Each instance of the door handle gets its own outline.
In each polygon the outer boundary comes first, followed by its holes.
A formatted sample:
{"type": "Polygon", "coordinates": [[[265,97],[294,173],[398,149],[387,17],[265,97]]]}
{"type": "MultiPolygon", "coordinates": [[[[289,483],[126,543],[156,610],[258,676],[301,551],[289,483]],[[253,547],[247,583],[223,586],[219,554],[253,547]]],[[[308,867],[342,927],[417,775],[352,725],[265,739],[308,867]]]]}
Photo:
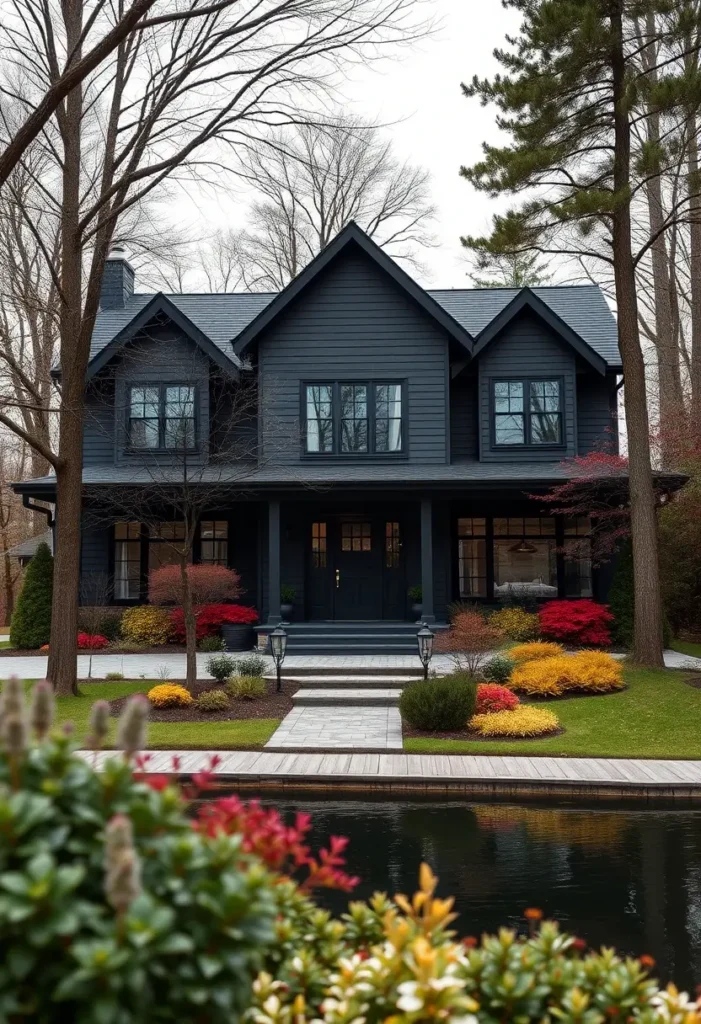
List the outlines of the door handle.
{"type": "Polygon", "coordinates": [[[340,570],[336,568],[335,573],[335,581],[336,589],[340,589],[340,570]]]}

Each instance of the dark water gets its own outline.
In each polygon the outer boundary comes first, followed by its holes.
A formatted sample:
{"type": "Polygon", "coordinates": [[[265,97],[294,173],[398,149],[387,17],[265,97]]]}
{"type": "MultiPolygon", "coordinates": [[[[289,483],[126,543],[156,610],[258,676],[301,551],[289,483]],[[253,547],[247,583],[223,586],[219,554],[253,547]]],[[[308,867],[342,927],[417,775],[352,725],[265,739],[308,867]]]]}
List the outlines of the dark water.
{"type": "MultiPolygon", "coordinates": [[[[622,952],[638,955],[649,952],[657,962],[656,974],[664,981],[672,979],[689,990],[701,982],[701,809],[626,809],[473,803],[462,801],[373,801],[267,799],[287,816],[297,809],[311,812],[313,822],[312,843],[316,847],[332,834],[349,836],[348,868],[363,880],[354,894],[364,898],[376,890],[413,893],[420,861],[427,861],[440,878],[439,894],[455,896],[460,934],[479,934],[505,924],[522,928],[524,907],[537,907],[594,946],[614,945],[622,952]]],[[[344,896],[330,892],[320,898],[335,913],[343,909],[344,896]]]]}

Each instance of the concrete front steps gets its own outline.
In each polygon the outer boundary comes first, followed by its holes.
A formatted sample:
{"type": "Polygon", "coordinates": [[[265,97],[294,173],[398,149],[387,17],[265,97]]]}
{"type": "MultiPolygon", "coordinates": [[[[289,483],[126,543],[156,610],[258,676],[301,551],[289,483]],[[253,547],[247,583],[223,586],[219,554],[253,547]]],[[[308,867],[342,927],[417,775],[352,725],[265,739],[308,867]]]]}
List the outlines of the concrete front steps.
{"type": "Polygon", "coordinates": [[[295,706],[324,707],[351,706],[356,707],[397,707],[402,690],[397,688],[380,688],[364,689],[345,686],[343,688],[329,689],[318,688],[314,689],[301,688],[294,694],[292,699],[295,706]]]}
{"type": "MultiPolygon", "coordinates": [[[[399,622],[358,622],[311,622],[283,624],[287,635],[287,654],[294,656],[375,656],[390,657],[418,655],[417,646],[417,634],[420,627],[419,623],[399,622]]],[[[266,632],[268,627],[259,627],[258,631],[266,632]]]]}

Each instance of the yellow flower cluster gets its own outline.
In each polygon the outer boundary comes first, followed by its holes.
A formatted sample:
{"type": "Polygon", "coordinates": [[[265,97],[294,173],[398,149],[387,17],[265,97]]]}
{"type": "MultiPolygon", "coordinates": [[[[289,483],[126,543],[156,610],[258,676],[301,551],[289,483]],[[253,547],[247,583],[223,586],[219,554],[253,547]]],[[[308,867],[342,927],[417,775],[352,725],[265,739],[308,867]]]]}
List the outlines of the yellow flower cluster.
{"type": "Polygon", "coordinates": [[[583,651],[573,655],[560,655],[528,661],[518,664],[513,671],[508,684],[511,689],[520,694],[547,697],[556,697],[570,691],[594,693],[607,693],[622,689],[624,685],[621,663],[606,653],[598,651],[583,651]]]}
{"type": "Polygon", "coordinates": [[[156,646],[167,644],[172,637],[173,631],[170,614],[166,609],[151,605],[146,605],[128,608],[122,616],[120,628],[122,636],[125,640],[138,644],[146,644],[156,646]]]}
{"type": "Polygon", "coordinates": [[[549,658],[564,654],[564,649],[561,645],[554,642],[537,641],[517,645],[508,650],[508,655],[517,665],[539,659],[549,658]]]}
{"type": "Polygon", "coordinates": [[[186,707],[193,704],[194,698],[184,686],[177,684],[169,683],[165,683],[154,686],[148,693],[147,696],[150,703],[157,708],[180,707],[186,707]]]}
{"type": "Polygon", "coordinates": [[[557,731],[560,727],[559,719],[554,713],[547,709],[522,704],[511,710],[473,716],[470,722],[470,728],[481,736],[492,738],[503,737],[536,737],[557,731]]]}
{"type": "Polygon", "coordinates": [[[499,610],[490,617],[490,624],[497,626],[504,636],[513,641],[522,642],[534,640],[539,636],[540,630],[539,616],[518,607],[507,607],[499,610]]]}

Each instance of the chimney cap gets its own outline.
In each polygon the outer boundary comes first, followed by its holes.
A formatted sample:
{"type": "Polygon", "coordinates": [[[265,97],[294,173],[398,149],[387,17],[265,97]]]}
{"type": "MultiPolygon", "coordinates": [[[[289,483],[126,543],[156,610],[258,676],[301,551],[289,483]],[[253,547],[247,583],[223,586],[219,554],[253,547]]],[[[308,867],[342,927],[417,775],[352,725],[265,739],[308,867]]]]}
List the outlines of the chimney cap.
{"type": "Polygon", "coordinates": [[[114,243],[111,247],[107,256],[107,259],[112,260],[128,260],[126,248],[122,243],[114,243]]]}

